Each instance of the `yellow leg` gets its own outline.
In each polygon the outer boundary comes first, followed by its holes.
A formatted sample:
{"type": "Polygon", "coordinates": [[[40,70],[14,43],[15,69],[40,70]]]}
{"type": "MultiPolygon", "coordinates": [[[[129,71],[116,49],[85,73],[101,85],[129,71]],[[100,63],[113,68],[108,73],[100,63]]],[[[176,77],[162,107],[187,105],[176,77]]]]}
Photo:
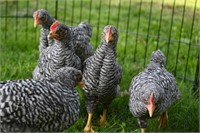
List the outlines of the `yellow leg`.
{"type": "Polygon", "coordinates": [[[100,115],[99,125],[101,126],[105,124],[106,120],[107,109],[103,109],[103,115],[100,115]]]}
{"type": "Polygon", "coordinates": [[[93,113],[92,111],[92,113],[88,113],[88,118],[87,123],[84,129],[84,132],[87,132],[94,133],[94,130],[92,128],[92,124],[91,124],[93,113]]]}
{"type": "Polygon", "coordinates": [[[141,128],[141,133],[145,133],[146,128],[141,128]]]}
{"type": "Polygon", "coordinates": [[[163,113],[159,118],[159,125],[158,130],[160,130],[160,129],[163,125],[167,125],[168,123],[168,116],[167,111],[163,113]]]}

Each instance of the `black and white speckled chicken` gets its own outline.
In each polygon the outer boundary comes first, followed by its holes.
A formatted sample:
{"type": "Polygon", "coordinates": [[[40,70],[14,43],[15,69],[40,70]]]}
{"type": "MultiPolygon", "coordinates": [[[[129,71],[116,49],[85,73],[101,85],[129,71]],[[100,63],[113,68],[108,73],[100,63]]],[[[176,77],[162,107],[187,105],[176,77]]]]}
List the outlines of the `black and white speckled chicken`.
{"type": "Polygon", "coordinates": [[[54,38],[55,43],[54,44],[54,45],[48,47],[42,52],[40,57],[39,60],[38,65],[40,72],[39,70],[41,76],[38,77],[48,77],[58,69],[64,67],[68,66],[69,67],[73,67],[78,69],[81,70],[82,66],[80,58],[76,55],[72,44],[71,32],[68,27],[62,24],[61,24],[57,21],[55,21],[50,28],[50,30],[49,37],[54,38]]]}
{"type": "Polygon", "coordinates": [[[151,56],[150,62],[145,70],[134,77],[131,83],[129,90],[130,97],[129,102],[129,106],[130,110],[134,117],[138,118],[138,122],[142,132],[145,132],[145,130],[147,126],[147,119],[159,116],[159,129],[163,124],[167,124],[168,119],[167,110],[171,105],[172,105],[179,99],[180,93],[176,86],[176,81],[173,75],[167,71],[164,67],[165,61],[165,56],[162,51],[158,50],[154,52],[153,52],[151,56]]]}
{"type": "Polygon", "coordinates": [[[59,69],[47,79],[35,80],[32,79],[16,80],[0,82],[0,126],[0,130],[4,132],[43,132],[41,131],[55,132],[62,131],[67,128],[71,125],[78,119],[80,110],[80,104],[78,92],[75,90],[75,86],[79,84],[82,79],[82,75],[81,71],[71,67],[65,67],[60,69],[59,69]]]}
{"type": "MultiPolygon", "coordinates": [[[[50,31],[50,27],[55,21],[55,19],[51,17],[49,13],[45,10],[43,9],[39,9],[33,13],[34,22],[34,26],[35,28],[39,25],[41,25],[40,33],[40,37],[39,52],[39,59],[41,55],[41,52],[49,46],[52,46],[54,43],[54,39],[52,38],[48,38],[48,35],[50,31]]],[[[42,75],[40,74],[40,70],[38,66],[39,65],[37,65],[34,70],[32,74],[34,79],[38,79],[42,78],[42,75]]]]}
{"type": "Polygon", "coordinates": [[[50,15],[46,10],[42,9],[39,9],[33,13],[34,22],[34,26],[35,28],[39,25],[41,25],[40,35],[40,39],[39,50],[40,52],[44,50],[42,49],[46,49],[49,46],[53,45],[54,41],[54,39],[50,38],[47,37],[50,31],[50,27],[56,20],[50,16],[50,15]]]}
{"type": "Polygon", "coordinates": [[[99,104],[103,105],[103,114],[100,119],[99,124],[99,125],[103,125],[105,123],[106,119],[106,115],[107,109],[108,107],[119,92],[119,85],[121,80],[122,74],[122,70],[119,64],[117,63],[116,58],[116,47],[118,40],[118,33],[117,29],[113,26],[108,25],[104,27],[104,32],[103,30],[101,42],[99,46],[93,56],[89,57],[84,63],[83,76],[83,81],[84,85],[83,90],[85,97],[85,103],[88,114],[88,118],[87,123],[84,129],[84,131],[89,132],[93,132],[92,126],[91,122],[93,114],[98,103],[99,104]]]}

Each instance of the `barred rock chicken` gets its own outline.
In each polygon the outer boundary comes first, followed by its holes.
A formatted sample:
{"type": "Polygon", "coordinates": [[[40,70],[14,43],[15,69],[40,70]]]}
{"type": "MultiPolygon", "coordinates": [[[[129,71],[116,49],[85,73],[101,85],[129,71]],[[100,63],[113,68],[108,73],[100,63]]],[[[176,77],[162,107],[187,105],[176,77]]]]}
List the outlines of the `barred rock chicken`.
{"type": "Polygon", "coordinates": [[[179,98],[180,94],[178,89],[176,87],[176,81],[173,75],[170,73],[164,68],[165,58],[164,54],[159,50],[156,51],[152,53],[150,62],[145,70],[134,77],[131,83],[129,90],[130,97],[129,102],[129,106],[130,110],[134,117],[138,118],[138,123],[140,127],[142,132],[146,132],[145,131],[147,124],[147,119],[159,116],[159,129],[163,124],[167,124],[168,119],[167,110],[170,106],[174,104],[179,98]]]}
{"type": "Polygon", "coordinates": [[[40,77],[50,77],[52,73],[53,73],[58,69],[66,66],[71,67],[72,67],[79,69],[80,71],[82,66],[80,58],[76,55],[72,44],[71,37],[71,32],[68,27],[62,24],[58,24],[60,23],[57,21],[55,21],[50,28],[49,38],[50,37],[56,39],[53,41],[55,41],[54,45],[47,47],[41,54],[38,65],[40,71],[39,72],[41,76],[37,76],[40,77]]]}
{"type": "Polygon", "coordinates": [[[62,131],[67,128],[71,125],[78,119],[80,110],[80,103],[78,93],[74,88],[80,83],[82,79],[82,75],[81,71],[71,67],[65,67],[60,69],[59,69],[49,78],[38,80],[29,79],[21,80],[5,81],[0,83],[0,126],[0,130],[6,132],[43,132],[41,131],[55,132],[62,131]]]}
{"type": "MultiPolygon", "coordinates": [[[[48,35],[50,31],[50,27],[55,21],[55,19],[51,17],[49,13],[45,10],[43,9],[39,9],[33,13],[34,22],[34,26],[35,28],[39,25],[41,25],[42,26],[40,32],[40,38],[39,51],[39,53],[40,51],[39,56],[41,56],[41,52],[49,46],[52,46],[54,43],[54,39],[52,38],[48,38],[48,35]]],[[[42,75],[40,74],[40,70],[38,66],[39,65],[37,65],[34,70],[33,73],[33,77],[34,79],[38,79],[42,78],[42,75]]]]}
{"type": "Polygon", "coordinates": [[[56,20],[50,16],[50,15],[46,10],[42,9],[39,9],[33,13],[34,22],[34,26],[35,28],[39,25],[41,25],[42,26],[40,32],[40,41],[39,50],[40,52],[47,48],[49,46],[53,45],[54,41],[54,39],[50,38],[47,37],[50,31],[50,27],[56,20]]]}
{"type": "Polygon", "coordinates": [[[90,39],[92,35],[92,28],[89,24],[85,22],[81,22],[78,26],[70,27],[69,27],[72,33],[72,38],[73,44],[75,51],[75,52],[79,57],[80,58],[82,63],[89,57],[93,55],[93,48],[91,44],[90,43],[90,39]]]}
{"type": "Polygon", "coordinates": [[[116,61],[116,47],[118,39],[118,32],[116,28],[112,26],[109,25],[104,27],[104,30],[102,34],[102,39],[100,44],[93,56],[89,57],[84,63],[83,76],[83,81],[84,85],[83,90],[85,97],[85,101],[86,107],[88,114],[88,118],[87,123],[84,129],[85,132],[93,132],[92,126],[91,122],[93,114],[98,103],[99,104],[103,105],[103,114],[100,119],[99,124],[99,125],[103,125],[106,121],[106,117],[107,109],[109,105],[116,96],[119,90],[119,84],[121,80],[122,74],[122,70],[121,68],[116,61]]]}

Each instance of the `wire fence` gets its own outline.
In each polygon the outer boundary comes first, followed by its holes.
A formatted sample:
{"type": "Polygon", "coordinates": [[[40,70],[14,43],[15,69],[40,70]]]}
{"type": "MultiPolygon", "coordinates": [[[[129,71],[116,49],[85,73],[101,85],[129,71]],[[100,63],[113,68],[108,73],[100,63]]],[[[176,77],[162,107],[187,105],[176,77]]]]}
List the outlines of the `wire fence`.
{"type": "Polygon", "coordinates": [[[166,64],[176,77],[194,83],[195,88],[199,87],[199,50],[200,45],[199,40],[198,18],[200,14],[200,7],[196,0],[172,0],[164,0],[160,1],[156,0],[84,0],[45,0],[41,1],[37,0],[5,0],[0,2],[1,4],[1,24],[2,36],[1,38],[3,43],[9,43],[8,39],[12,38],[10,33],[14,30],[13,37],[16,41],[20,41],[19,37],[22,33],[20,33],[21,27],[19,27],[19,23],[23,23],[23,31],[26,41],[33,40],[38,44],[38,31],[30,34],[29,31],[33,29],[33,22],[32,13],[39,8],[43,8],[49,11],[52,16],[68,25],[76,25],[82,21],[86,21],[93,26],[93,31],[92,42],[95,48],[97,47],[100,40],[100,35],[103,27],[108,24],[114,25],[118,28],[121,38],[120,42],[123,47],[118,53],[123,63],[128,60],[134,63],[140,62],[139,65],[144,68],[149,58],[151,51],[157,49],[162,49],[166,56],[166,64]]]}

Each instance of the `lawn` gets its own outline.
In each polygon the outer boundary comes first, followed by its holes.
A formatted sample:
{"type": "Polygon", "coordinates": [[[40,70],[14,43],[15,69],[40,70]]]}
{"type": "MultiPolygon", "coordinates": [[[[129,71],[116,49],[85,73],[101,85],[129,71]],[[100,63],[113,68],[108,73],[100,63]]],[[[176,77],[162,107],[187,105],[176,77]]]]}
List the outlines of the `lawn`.
{"type": "MultiPolygon", "coordinates": [[[[169,114],[169,125],[161,130],[164,132],[199,132],[199,100],[193,94],[192,88],[196,70],[200,35],[199,30],[200,2],[196,6],[197,10],[193,21],[193,16],[195,4],[195,0],[187,0],[185,6],[184,19],[183,21],[184,0],[176,0],[175,5],[173,0],[165,0],[162,7],[162,0],[153,0],[153,3],[149,0],[143,0],[141,5],[140,0],[100,0],[93,1],[87,0],[59,0],[57,14],[57,19],[61,22],[66,24],[75,26],[82,21],[88,21],[93,27],[93,34],[91,40],[95,50],[100,41],[103,28],[106,24],[111,24],[117,27],[119,31],[119,40],[117,48],[117,60],[122,65],[123,71],[123,77],[120,86],[122,91],[128,89],[131,81],[134,76],[144,69],[148,62],[152,51],[158,48],[164,52],[167,58],[166,67],[170,72],[176,75],[177,83],[182,95],[180,100],[168,110],[169,114]],[[162,13],[162,18],[160,22],[161,11],[162,13]],[[172,18],[172,11],[174,14],[172,18]]],[[[33,20],[32,15],[33,11],[39,8],[43,8],[49,11],[55,17],[55,9],[56,5],[54,0],[45,0],[41,1],[31,0],[32,1],[19,0],[18,2],[14,1],[0,1],[1,11],[1,17],[0,22],[1,32],[0,37],[1,43],[0,48],[0,80],[19,79],[31,78],[33,70],[37,64],[38,56],[38,50],[40,31],[38,26],[37,30],[33,28],[33,20]]],[[[102,112],[102,108],[98,107],[95,113],[93,121],[94,130],[98,132],[130,132],[134,131],[139,132],[140,130],[136,120],[131,114],[128,107],[128,96],[115,98],[109,108],[107,120],[109,124],[101,127],[97,126],[99,116],[102,112]]],[[[64,131],[69,132],[81,132],[86,124],[87,118],[87,114],[84,104],[83,96],[79,87],[78,89],[81,99],[81,107],[80,118],[75,124],[64,131]]],[[[148,120],[148,131],[157,131],[158,124],[156,119],[148,120]]]]}

